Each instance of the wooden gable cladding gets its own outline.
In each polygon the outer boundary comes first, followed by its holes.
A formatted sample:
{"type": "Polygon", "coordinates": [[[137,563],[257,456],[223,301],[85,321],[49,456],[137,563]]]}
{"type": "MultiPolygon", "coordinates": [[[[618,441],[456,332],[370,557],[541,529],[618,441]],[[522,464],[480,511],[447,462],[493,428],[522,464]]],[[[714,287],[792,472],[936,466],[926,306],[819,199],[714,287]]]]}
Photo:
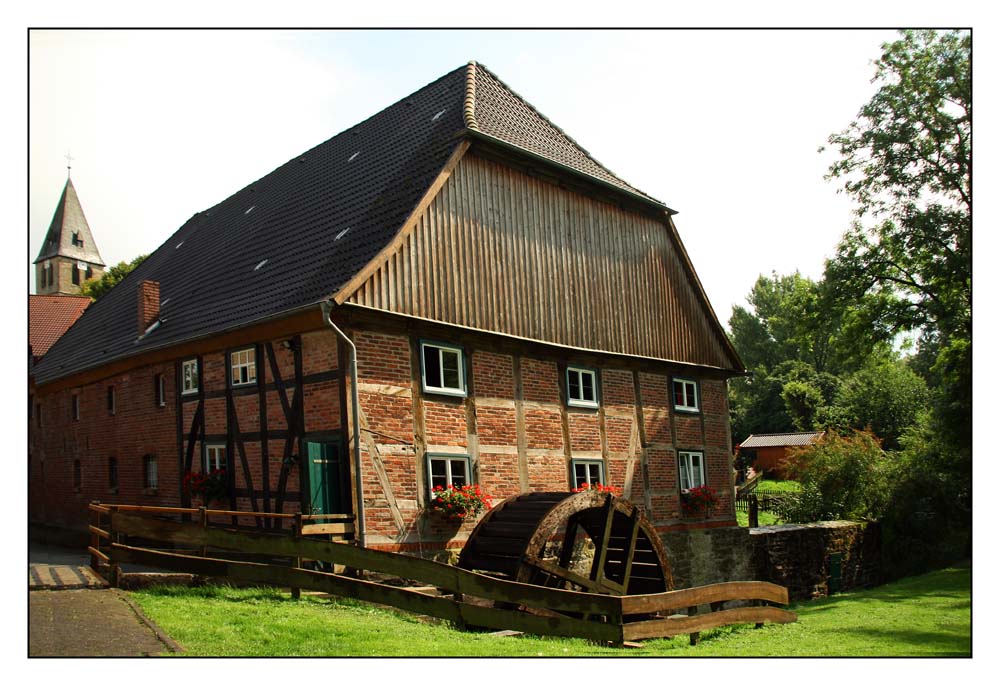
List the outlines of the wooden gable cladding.
{"type": "Polygon", "coordinates": [[[350,304],[558,345],[742,371],[741,365],[724,342],[720,326],[699,295],[672,240],[666,222],[598,201],[472,154],[466,154],[408,233],[402,235],[396,248],[345,301],[350,304]]]}

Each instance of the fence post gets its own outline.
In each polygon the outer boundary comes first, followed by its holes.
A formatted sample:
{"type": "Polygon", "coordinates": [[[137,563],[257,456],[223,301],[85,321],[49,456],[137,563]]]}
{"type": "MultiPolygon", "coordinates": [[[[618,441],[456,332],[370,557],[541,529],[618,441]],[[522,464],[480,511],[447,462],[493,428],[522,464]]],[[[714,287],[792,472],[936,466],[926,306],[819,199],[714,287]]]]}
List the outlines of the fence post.
{"type": "Polygon", "coordinates": [[[120,543],[118,535],[114,530],[114,515],[116,511],[115,506],[109,506],[109,522],[108,527],[109,541],[112,547],[109,551],[110,577],[110,585],[115,588],[120,588],[121,580],[121,570],[113,546],[114,543],[120,543]]]}
{"type": "MultiPolygon", "coordinates": [[[[690,645],[693,646],[698,645],[700,638],[700,632],[692,632],[689,637],[690,639],[690,645]]],[[[698,614],[698,606],[692,606],[688,608],[688,616],[692,617],[698,614]]]]}
{"type": "MultiPolygon", "coordinates": [[[[91,547],[95,550],[100,550],[100,535],[93,530],[91,533],[91,547]]],[[[101,514],[99,510],[92,510],[93,514],[92,519],[93,524],[96,529],[101,529],[101,514]]],[[[99,560],[96,554],[92,552],[90,556],[90,563],[91,569],[97,572],[99,563],[99,560]]],[[[100,502],[95,500],[90,502],[92,505],[99,506],[100,502]]]]}
{"type": "MultiPolygon", "coordinates": [[[[295,514],[293,526],[293,536],[296,542],[301,538],[302,524],[302,515],[301,511],[295,514]]],[[[301,594],[301,589],[297,587],[291,587],[291,598],[298,600],[301,594]]],[[[294,557],[294,564],[295,568],[300,568],[302,563],[302,557],[294,557]]]]}
{"type": "Polygon", "coordinates": [[[750,493],[748,496],[748,522],[749,528],[757,528],[759,525],[759,503],[756,493],[750,493]]]}
{"type": "Polygon", "coordinates": [[[199,506],[199,519],[202,529],[202,544],[200,552],[202,557],[207,557],[207,550],[206,537],[208,525],[208,520],[207,509],[205,505],[199,506]]]}

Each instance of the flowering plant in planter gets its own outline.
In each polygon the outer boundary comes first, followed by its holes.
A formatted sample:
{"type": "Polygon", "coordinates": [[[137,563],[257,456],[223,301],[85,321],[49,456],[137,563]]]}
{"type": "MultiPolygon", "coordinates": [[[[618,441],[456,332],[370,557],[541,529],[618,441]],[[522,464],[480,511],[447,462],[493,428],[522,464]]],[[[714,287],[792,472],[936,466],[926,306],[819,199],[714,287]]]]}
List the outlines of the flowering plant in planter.
{"type": "Polygon", "coordinates": [[[477,485],[467,485],[456,488],[453,484],[445,488],[436,485],[433,490],[433,496],[429,506],[432,512],[442,514],[451,519],[460,521],[477,515],[481,512],[492,507],[491,498],[482,492],[481,488],[477,485]]]}
{"type": "Polygon", "coordinates": [[[611,486],[605,486],[598,482],[593,484],[585,483],[571,491],[574,493],[579,493],[585,491],[592,490],[603,493],[610,493],[614,495],[619,494],[620,490],[611,486]]]}
{"type": "Polygon", "coordinates": [[[684,516],[690,517],[702,515],[706,517],[710,516],[719,503],[719,499],[715,490],[705,485],[695,487],[681,493],[681,505],[684,516]]]}
{"type": "Polygon", "coordinates": [[[183,488],[188,495],[193,498],[199,498],[207,505],[215,501],[223,499],[228,496],[228,488],[225,469],[214,469],[209,472],[195,471],[188,471],[183,478],[183,488]]]}

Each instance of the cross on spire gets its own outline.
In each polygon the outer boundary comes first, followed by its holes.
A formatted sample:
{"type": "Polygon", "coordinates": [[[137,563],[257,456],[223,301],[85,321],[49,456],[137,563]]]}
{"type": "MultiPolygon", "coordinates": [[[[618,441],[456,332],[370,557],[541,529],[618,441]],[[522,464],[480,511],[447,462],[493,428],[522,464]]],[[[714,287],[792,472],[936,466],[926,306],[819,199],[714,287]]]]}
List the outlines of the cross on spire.
{"type": "Polygon", "coordinates": [[[71,163],[74,159],[68,151],[65,157],[67,160],[67,176],[69,179],[71,168],[71,163]]]}

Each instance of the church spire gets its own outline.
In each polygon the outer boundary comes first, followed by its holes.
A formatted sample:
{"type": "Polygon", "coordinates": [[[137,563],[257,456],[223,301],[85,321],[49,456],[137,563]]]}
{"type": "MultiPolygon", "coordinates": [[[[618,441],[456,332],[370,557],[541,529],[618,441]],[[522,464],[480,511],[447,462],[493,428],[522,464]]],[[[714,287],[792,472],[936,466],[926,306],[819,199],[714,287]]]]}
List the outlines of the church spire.
{"type": "Polygon", "coordinates": [[[104,270],[105,265],[98,250],[80,202],[77,192],[69,175],[71,168],[72,157],[67,153],[67,179],[62,193],[40,251],[36,259],[36,292],[40,294],[59,293],[78,293],[80,284],[85,280],[99,276],[104,270]]]}

